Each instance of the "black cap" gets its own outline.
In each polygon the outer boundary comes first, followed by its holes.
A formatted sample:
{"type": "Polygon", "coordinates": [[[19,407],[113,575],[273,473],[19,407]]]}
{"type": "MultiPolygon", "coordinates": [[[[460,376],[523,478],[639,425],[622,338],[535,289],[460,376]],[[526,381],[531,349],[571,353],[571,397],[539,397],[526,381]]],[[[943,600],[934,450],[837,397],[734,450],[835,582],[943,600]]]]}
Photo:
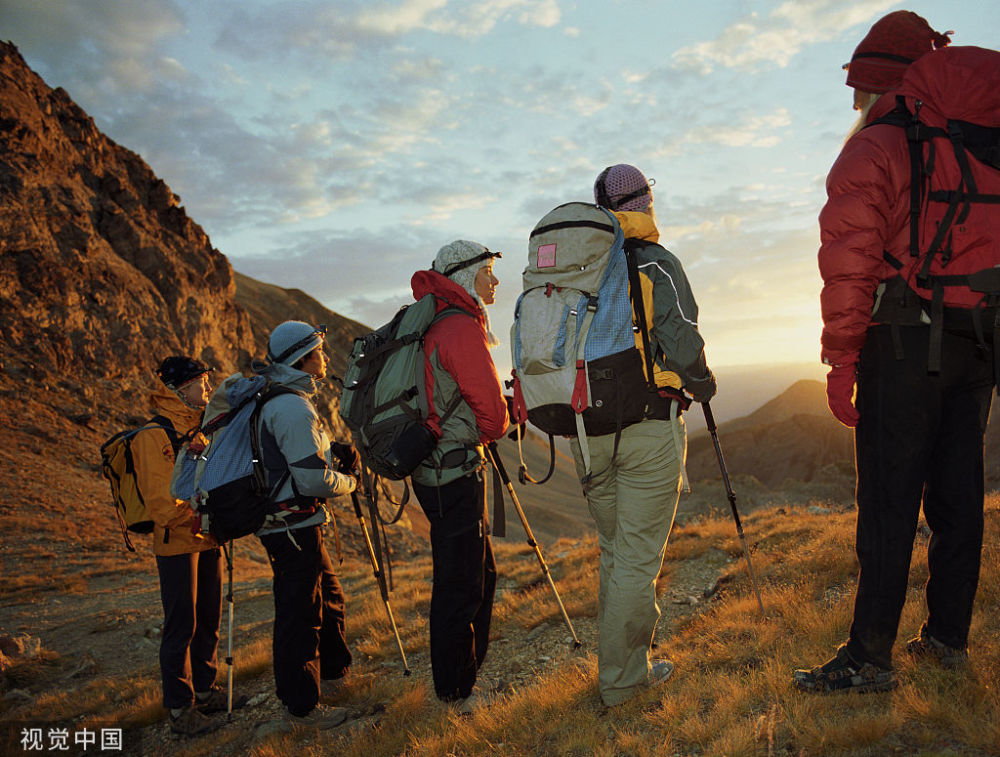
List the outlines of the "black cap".
{"type": "Polygon", "coordinates": [[[209,367],[197,360],[186,356],[169,356],[162,361],[156,372],[161,381],[171,390],[176,390],[203,374],[212,371],[209,367]]]}

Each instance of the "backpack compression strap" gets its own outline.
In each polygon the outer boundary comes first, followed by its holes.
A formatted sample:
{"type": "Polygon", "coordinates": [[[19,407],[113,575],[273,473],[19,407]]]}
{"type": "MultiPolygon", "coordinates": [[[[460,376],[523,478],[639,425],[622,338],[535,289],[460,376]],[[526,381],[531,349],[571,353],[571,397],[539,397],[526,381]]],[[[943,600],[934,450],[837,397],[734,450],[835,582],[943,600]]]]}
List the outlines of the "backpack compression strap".
{"type": "Polygon", "coordinates": [[[636,255],[638,244],[632,240],[627,240],[624,247],[629,281],[629,292],[632,303],[633,321],[640,330],[648,388],[652,391],[656,390],[648,320],[645,311],[644,300],[638,270],[636,255]]]}

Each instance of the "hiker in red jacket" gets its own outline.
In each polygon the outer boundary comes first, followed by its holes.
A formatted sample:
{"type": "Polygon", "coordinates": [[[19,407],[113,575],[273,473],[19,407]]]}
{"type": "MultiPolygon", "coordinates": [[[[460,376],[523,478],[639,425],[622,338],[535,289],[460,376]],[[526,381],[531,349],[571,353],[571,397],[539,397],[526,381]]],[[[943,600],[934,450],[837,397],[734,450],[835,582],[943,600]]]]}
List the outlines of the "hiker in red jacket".
{"type": "Polygon", "coordinates": [[[440,248],[431,269],[414,273],[411,284],[416,301],[431,292],[437,299],[438,312],[450,307],[460,309],[429,327],[424,339],[425,381],[429,411],[427,422],[438,438],[436,448],[412,475],[414,491],[430,523],[433,570],[433,584],[430,614],[430,648],[435,692],[440,700],[457,702],[460,713],[470,714],[478,701],[472,690],[488,647],[496,579],[496,570],[485,511],[486,498],[484,445],[501,437],[509,424],[507,407],[489,349],[497,344],[485,307],[493,302],[497,280],[492,271],[493,259],[499,255],[474,242],[459,240],[440,248]]]}
{"type": "Polygon", "coordinates": [[[969,200],[949,220],[947,195],[936,193],[940,187],[1000,194],[1000,172],[957,150],[948,136],[949,118],[989,125],[1000,123],[1000,67],[996,52],[970,47],[947,47],[949,40],[912,12],[897,11],[876,22],[849,62],[847,82],[865,124],[888,118],[850,136],[827,178],[828,200],[820,216],[823,332],[821,357],[829,366],[828,395],[831,412],[845,425],[856,428],[858,587],[849,639],[826,665],[794,672],[795,685],[809,691],[890,689],[899,685],[892,667],[892,651],[907,590],[910,560],[921,503],[932,534],[928,548],[927,619],[905,649],[913,656],[931,657],[950,667],[964,663],[980,564],[984,497],[983,439],[995,380],[993,333],[999,295],[973,291],[966,275],[1000,264],[1000,205],[969,200]],[[891,121],[893,111],[910,120],[916,111],[925,131],[941,128],[940,137],[916,143],[912,159],[906,129],[891,121]],[[911,215],[911,170],[922,184],[920,213],[911,215]]]}

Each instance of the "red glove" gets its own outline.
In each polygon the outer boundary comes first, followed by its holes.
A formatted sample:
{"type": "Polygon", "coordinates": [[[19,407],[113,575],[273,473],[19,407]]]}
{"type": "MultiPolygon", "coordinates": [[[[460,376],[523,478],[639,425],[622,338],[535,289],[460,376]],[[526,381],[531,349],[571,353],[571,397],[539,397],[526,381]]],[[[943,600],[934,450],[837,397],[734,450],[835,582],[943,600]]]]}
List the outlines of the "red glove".
{"type": "Polygon", "coordinates": [[[852,428],[858,425],[859,415],[853,402],[856,380],[856,364],[833,366],[827,376],[827,387],[828,405],[833,415],[844,425],[852,428]]]}

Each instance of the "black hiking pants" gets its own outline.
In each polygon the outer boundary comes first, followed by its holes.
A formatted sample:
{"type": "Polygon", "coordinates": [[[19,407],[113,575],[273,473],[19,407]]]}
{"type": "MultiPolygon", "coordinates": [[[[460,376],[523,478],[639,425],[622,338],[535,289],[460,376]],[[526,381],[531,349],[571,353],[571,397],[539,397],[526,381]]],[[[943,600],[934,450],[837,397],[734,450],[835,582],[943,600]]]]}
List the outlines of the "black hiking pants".
{"type": "Polygon", "coordinates": [[[440,487],[431,487],[414,483],[414,491],[430,523],[433,571],[433,581],[430,611],[430,643],[432,672],[436,695],[442,700],[451,701],[467,697],[471,694],[479,669],[487,653],[497,574],[485,513],[485,482],[474,472],[440,487]]]}
{"type": "Polygon", "coordinates": [[[164,708],[179,709],[189,706],[194,700],[194,692],[209,691],[215,682],[217,670],[217,655],[222,603],[222,565],[220,548],[200,552],[156,557],[164,616],[163,630],[159,652],[164,708]]]}
{"type": "Polygon", "coordinates": [[[974,337],[945,332],[942,347],[942,371],[936,376],[927,373],[929,326],[898,326],[904,359],[896,358],[890,325],[875,325],[869,329],[859,364],[857,407],[860,417],[855,436],[858,479],[856,547],[860,570],[848,651],[855,660],[891,669],[891,655],[907,590],[911,556],[921,503],[929,529],[926,631],[937,640],[957,648],[966,647],[978,580],[983,533],[984,479],[984,436],[994,385],[992,354],[977,346],[974,337]]]}
{"type": "Polygon", "coordinates": [[[273,636],[273,664],[277,696],[293,716],[305,716],[316,707],[320,694],[320,680],[343,677],[353,661],[345,636],[345,602],[344,593],[324,544],[322,527],[317,525],[261,536],[260,540],[266,549],[273,572],[274,615],[273,636]],[[292,542],[289,532],[299,546],[292,542]]]}

